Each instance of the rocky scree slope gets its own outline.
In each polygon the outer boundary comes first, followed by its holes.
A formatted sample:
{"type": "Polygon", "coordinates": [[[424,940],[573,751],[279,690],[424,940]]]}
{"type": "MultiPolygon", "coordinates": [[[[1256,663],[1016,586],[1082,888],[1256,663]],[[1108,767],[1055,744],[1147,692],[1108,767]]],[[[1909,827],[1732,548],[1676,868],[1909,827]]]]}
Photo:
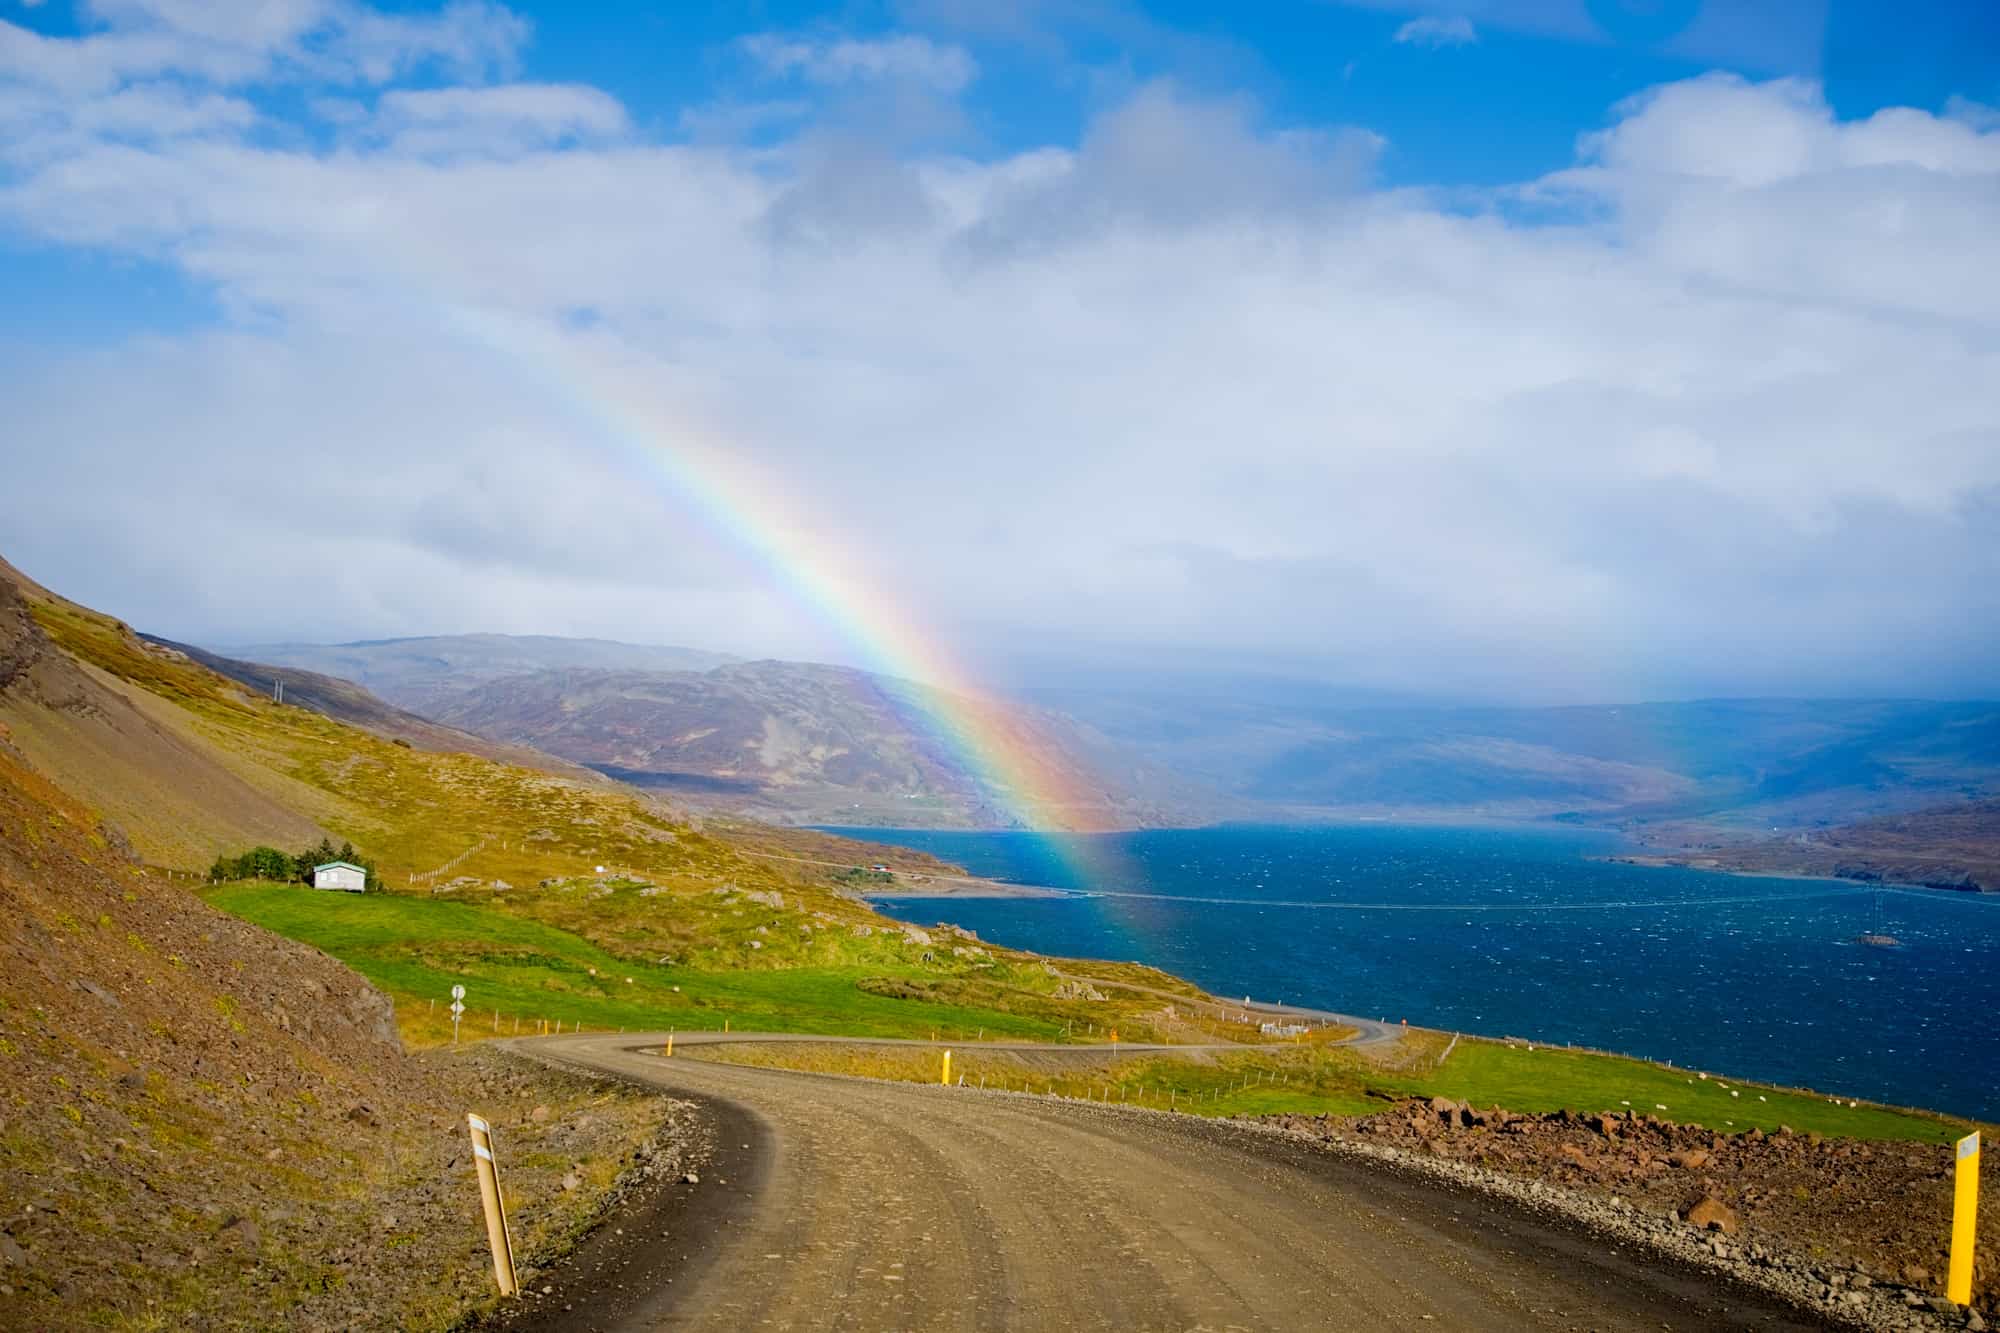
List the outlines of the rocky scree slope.
{"type": "Polygon", "coordinates": [[[135,1293],[168,1309],[192,1302],[208,1287],[284,1278],[305,1203],[361,1187],[404,1146],[378,1128],[385,1117],[406,1121],[436,1098],[401,1053],[389,1000],[352,972],[321,954],[214,912],[182,889],[143,873],[116,853],[94,816],[25,768],[17,752],[0,747],[0,910],[10,924],[0,951],[0,1150],[0,1325],[49,1328],[128,1309],[135,1293]]]}
{"type": "MultiPolygon", "coordinates": [[[[1662,1234],[1674,1240],[1698,1239],[1714,1257],[1774,1273],[1799,1294],[1838,1310],[1867,1313],[1869,1324],[1895,1326],[1905,1317],[1947,1315],[1957,1324],[1972,1313],[1950,1307],[1942,1296],[1952,1204],[1953,1168],[1950,1146],[1903,1141],[1857,1141],[1788,1132],[1732,1134],[1671,1122],[1644,1112],[1520,1114],[1440,1097],[1408,1101],[1368,1117],[1281,1115],[1257,1118],[1265,1126],[1329,1143],[1367,1145],[1476,1169],[1617,1204],[1617,1216],[1670,1224],[1662,1234]]],[[[1975,1253],[1975,1305],[1980,1323],[2000,1315],[1992,1290],[2000,1274],[2000,1217],[1985,1209],[1975,1253]]]]}

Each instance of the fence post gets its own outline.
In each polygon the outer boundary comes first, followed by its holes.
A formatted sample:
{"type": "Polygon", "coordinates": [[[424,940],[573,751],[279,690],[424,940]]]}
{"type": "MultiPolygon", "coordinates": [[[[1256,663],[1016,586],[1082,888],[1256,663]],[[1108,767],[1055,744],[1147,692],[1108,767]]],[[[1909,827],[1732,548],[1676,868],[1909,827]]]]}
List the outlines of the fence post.
{"type": "Polygon", "coordinates": [[[492,1144],[491,1128],[487,1121],[475,1114],[467,1113],[468,1122],[497,1283],[503,1296],[516,1295],[518,1287],[492,1144]]]}

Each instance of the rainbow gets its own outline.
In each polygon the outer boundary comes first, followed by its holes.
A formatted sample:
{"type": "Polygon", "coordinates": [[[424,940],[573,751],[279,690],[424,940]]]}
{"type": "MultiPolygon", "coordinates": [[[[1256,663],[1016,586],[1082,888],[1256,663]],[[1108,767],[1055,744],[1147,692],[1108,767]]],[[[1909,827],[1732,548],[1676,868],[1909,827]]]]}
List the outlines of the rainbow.
{"type": "Polygon", "coordinates": [[[644,385],[644,367],[618,365],[613,355],[586,356],[539,325],[491,311],[448,308],[448,326],[467,340],[501,354],[511,367],[533,377],[599,442],[637,469],[649,484],[662,485],[699,513],[709,526],[750,557],[841,640],[868,670],[895,683],[902,711],[945,749],[954,763],[1014,825],[1039,833],[1082,888],[1100,882],[1105,867],[1079,833],[1102,825],[1106,795],[1080,778],[1080,764],[1067,762],[1023,714],[994,698],[950,651],[863,573],[855,554],[816,530],[803,506],[745,454],[678,423],[668,425],[644,385]]]}

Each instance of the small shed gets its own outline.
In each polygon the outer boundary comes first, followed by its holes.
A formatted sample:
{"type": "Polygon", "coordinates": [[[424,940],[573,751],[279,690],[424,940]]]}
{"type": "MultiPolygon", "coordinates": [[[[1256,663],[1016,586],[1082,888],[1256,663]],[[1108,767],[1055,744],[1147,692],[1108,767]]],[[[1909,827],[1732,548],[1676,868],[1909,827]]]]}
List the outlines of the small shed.
{"type": "Polygon", "coordinates": [[[352,892],[364,892],[366,888],[366,870],[362,867],[343,861],[334,861],[314,867],[313,885],[316,889],[352,892]]]}

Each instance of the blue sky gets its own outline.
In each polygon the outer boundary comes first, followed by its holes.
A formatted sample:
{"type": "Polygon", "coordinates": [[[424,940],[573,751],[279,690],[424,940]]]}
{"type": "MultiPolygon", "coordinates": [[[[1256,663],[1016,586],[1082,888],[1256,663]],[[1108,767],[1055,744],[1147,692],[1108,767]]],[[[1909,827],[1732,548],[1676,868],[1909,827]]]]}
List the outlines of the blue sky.
{"type": "MultiPolygon", "coordinates": [[[[618,97],[645,134],[670,142],[695,136],[683,113],[710,100],[769,101],[770,82],[739,47],[745,33],[772,31],[870,36],[923,31],[971,51],[980,71],[957,119],[934,143],[978,156],[1076,139],[1092,112],[1129,85],[1164,76],[1215,94],[1254,96],[1274,124],[1365,126],[1387,140],[1375,168],[1386,185],[1486,188],[1560,169],[1573,157],[1578,136],[1604,126],[1612,107],[1643,89],[1723,68],[1759,79],[1791,75],[1816,81],[1840,115],[1860,118],[1889,105],[1941,110],[1955,98],[2000,105],[2000,6],[1978,0],[1916,5],[1874,0],[1694,3],[1683,0],[1495,0],[1461,5],[1301,0],[1226,6],[1198,3],[950,4],[644,3],[610,0],[598,4],[520,3],[510,7],[533,26],[519,59],[522,78],[596,86],[618,97]]],[[[0,279],[16,297],[0,315],[0,337],[86,341],[114,330],[181,327],[215,318],[215,301],[172,266],[53,249],[36,238],[0,231],[0,279]]],[[[73,0],[15,3],[4,20],[47,35],[78,36],[101,28],[99,17],[73,0]]],[[[258,100],[280,114],[297,106],[298,90],[262,88],[258,100]]],[[[419,16],[434,6],[394,2],[380,8],[419,16]]]]}
{"type": "Polygon", "coordinates": [[[1723,693],[2000,692],[2000,400],[2000,6],[1713,0],[1508,0],[1142,6],[1113,0],[650,6],[275,0],[0,0],[0,396],[12,411],[0,551],[62,589],[171,636],[218,642],[493,630],[597,635],[859,661],[893,615],[998,676],[1039,663],[1247,668],[1499,698],[1620,699],[1723,693]],[[344,515],[338,525],[297,526],[300,494],[344,515]],[[842,570],[806,599],[804,569],[842,570]]]}

